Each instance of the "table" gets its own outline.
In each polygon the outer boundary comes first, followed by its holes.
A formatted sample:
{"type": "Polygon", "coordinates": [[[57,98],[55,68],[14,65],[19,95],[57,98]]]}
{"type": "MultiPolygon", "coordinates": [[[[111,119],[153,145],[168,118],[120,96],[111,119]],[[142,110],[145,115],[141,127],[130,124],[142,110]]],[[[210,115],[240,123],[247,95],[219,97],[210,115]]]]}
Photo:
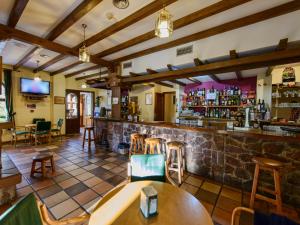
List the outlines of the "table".
{"type": "Polygon", "coordinates": [[[193,196],[189,193],[179,188],[166,183],[151,181],[140,181],[128,184],[106,202],[102,205],[100,200],[101,206],[94,211],[91,215],[89,225],[106,225],[110,224],[115,225],[143,225],[147,224],[156,225],[166,225],[170,224],[175,225],[180,225],[184,224],[193,225],[213,225],[212,219],[207,211],[201,203],[193,196]],[[158,191],[158,215],[145,219],[140,210],[140,192],[142,187],[148,186],[151,185],[158,191]]]}

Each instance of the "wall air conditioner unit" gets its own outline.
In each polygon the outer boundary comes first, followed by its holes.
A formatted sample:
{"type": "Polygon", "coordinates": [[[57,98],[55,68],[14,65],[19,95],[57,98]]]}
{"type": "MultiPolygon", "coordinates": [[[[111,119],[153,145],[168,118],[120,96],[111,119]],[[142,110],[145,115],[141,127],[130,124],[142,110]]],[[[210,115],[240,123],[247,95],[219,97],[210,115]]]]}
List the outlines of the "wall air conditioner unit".
{"type": "Polygon", "coordinates": [[[188,46],[179,48],[176,49],[176,55],[177,57],[180,56],[193,53],[193,45],[188,46]]]}
{"type": "Polygon", "coordinates": [[[131,61],[129,62],[123,63],[123,69],[133,68],[132,67],[132,62],[131,61]]]}

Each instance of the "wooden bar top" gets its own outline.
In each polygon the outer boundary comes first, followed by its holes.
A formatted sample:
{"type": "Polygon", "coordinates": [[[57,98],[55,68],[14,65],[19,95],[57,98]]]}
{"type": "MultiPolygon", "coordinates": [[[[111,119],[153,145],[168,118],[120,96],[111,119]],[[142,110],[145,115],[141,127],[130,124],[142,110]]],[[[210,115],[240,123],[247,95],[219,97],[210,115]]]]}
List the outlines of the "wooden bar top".
{"type": "Polygon", "coordinates": [[[222,130],[216,127],[212,126],[207,126],[201,127],[182,124],[169,123],[167,122],[162,121],[142,122],[137,122],[121,120],[120,119],[108,118],[101,117],[99,118],[93,118],[96,120],[111,122],[131,123],[136,124],[152,126],[163,127],[167,128],[182,129],[197,132],[211,132],[217,134],[225,135],[229,135],[245,137],[262,138],[272,140],[295,141],[300,141],[300,135],[288,132],[280,131],[277,132],[273,131],[267,131],[259,129],[250,128],[249,130],[222,130]]]}

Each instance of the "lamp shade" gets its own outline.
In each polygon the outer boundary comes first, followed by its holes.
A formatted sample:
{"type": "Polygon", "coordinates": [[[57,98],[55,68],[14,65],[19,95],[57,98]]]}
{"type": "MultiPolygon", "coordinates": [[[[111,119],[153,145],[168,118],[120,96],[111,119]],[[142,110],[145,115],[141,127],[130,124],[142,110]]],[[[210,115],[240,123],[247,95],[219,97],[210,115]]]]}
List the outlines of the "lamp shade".
{"type": "Polygon", "coordinates": [[[170,36],[172,34],[173,30],[173,22],[171,19],[171,14],[164,8],[160,13],[156,21],[155,30],[155,35],[161,38],[165,38],[170,36]]]}

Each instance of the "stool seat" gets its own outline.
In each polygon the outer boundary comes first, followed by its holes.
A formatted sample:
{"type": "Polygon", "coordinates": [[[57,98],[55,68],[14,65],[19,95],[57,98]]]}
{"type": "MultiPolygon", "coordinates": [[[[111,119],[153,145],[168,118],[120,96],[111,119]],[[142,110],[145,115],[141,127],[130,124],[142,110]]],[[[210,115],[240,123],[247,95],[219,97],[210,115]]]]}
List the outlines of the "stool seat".
{"type": "Polygon", "coordinates": [[[160,138],[146,138],[145,141],[145,145],[144,154],[150,154],[155,154],[155,149],[156,147],[157,154],[161,154],[162,151],[161,146],[161,142],[164,140],[160,138]],[[148,152],[148,147],[149,149],[149,153],[148,152]]]}
{"type": "Polygon", "coordinates": [[[45,160],[51,159],[53,156],[52,154],[48,153],[41,153],[37,155],[32,158],[32,159],[36,161],[45,160]]]}
{"type": "Polygon", "coordinates": [[[31,159],[33,159],[32,164],[30,176],[32,176],[33,177],[35,173],[41,173],[43,178],[44,177],[46,176],[46,167],[51,167],[53,173],[55,172],[55,168],[53,154],[47,153],[41,153],[31,159]],[[41,164],[41,166],[40,168],[36,168],[36,164],[39,163],[41,164]],[[50,166],[46,166],[46,162],[49,160],[50,162],[50,166]]]}
{"type": "Polygon", "coordinates": [[[132,154],[136,154],[138,152],[143,152],[144,146],[144,142],[145,138],[143,134],[136,133],[132,133],[130,136],[130,144],[131,142],[130,146],[129,157],[130,158],[132,154]]]}
{"type": "Polygon", "coordinates": [[[279,161],[267,158],[259,157],[254,157],[252,160],[253,162],[258,164],[262,166],[269,167],[280,168],[284,166],[284,163],[283,163],[279,161]]]}
{"type": "Polygon", "coordinates": [[[173,147],[177,148],[175,147],[178,147],[180,148],[184,146],[184,143],[177,141],[171,141],[173,142],[169,142],[168,141],[167,146],[171,148],[173,147]]]}

